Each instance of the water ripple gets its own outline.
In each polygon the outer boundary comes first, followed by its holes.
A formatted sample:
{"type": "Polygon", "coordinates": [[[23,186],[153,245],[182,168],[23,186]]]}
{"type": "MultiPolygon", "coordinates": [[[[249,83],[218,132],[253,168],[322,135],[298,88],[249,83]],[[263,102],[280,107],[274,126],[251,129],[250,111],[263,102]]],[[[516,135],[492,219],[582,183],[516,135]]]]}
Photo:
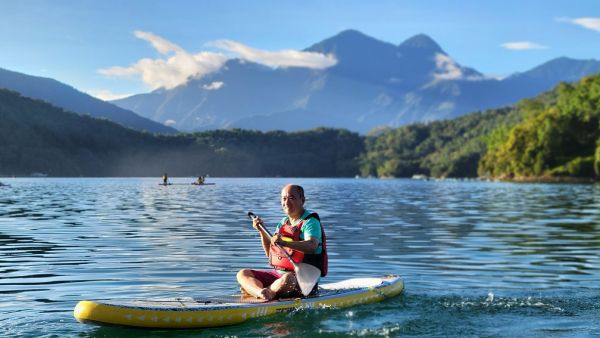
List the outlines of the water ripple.
{"type": "MultiPolygon", "coordinates": [[[[397,274],[404,276],[408,294],[396,300],[348,311],[290,314],[301,323],[286,329],[276,326],[290,318],[263,320],[261,329],[251,326],[213,331],[214,335],[283,335],[300,336],[318,333],[327,336],[457,335],[462,336],[520,335],[519,329],[539,335],[560,332],[566,335],[583,332],[565,318],[569,313],[597,318],[600,308],[574,294],[596,295],[600,284],[600,189],[599,185],[523,184],[475,182],[425,182],[406,180],[306,179],[213,179],[218,185],[200,187],[188,185],[157,186],[155,179],[80,179],[12,179],[10,189],[0,189],[0,335],[15,336],[46,332],[51,335],[108,336],[119,335],[110,329],[90,329],[73,322],[70,312],[75,302],[81,299],[196,296],[213,296],[237,292],[234,272],[243,267],[268,268],[256,234],[245,214],[249,210],[256,212],[272,227],[283,217],[278,201],[280,188],[289,181],[300,182],[307,192],[307,207],[320,213],[329,238],[330,274],[326,280],[332,282],[351,277],[397,274]],[[515,328],[500,331],[494,321],[511,320],[515,328]],[[449,323],[465,316],[467,320],[456,330],[449,323]],[[533,319],[525,323],[518,319],[524,315],[533,319]],[[544,321],[551,317],[556,325],[544,321]]],[[[591,333],[598,325],[582,324],[591,333]]]]}

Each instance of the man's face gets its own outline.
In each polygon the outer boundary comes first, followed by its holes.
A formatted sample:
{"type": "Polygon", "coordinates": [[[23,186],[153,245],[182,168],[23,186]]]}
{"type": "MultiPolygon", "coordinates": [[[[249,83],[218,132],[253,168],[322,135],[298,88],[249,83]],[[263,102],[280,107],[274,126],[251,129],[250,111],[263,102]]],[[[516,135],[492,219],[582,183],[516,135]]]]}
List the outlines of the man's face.
{"type": "Polygon", "coordinates": [[[303,210],[303,202],[297,191],[291,187],[285,187],[281,193],[281,204],[284,211],[287,215],[293,216],[297,216],[296,214],[303,210]]]}

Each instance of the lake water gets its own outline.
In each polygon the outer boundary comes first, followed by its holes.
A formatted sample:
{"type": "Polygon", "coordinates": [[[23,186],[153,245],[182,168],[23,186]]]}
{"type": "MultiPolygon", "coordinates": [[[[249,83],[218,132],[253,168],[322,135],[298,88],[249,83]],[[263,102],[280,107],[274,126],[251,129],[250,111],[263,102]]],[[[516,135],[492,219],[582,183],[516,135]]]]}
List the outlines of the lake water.
{"type": "MultiPolygon", "coordinates": [[[[560,337],[600,335],[600,185],[535,184],[361,179],[238,179],[212,178],[213,186],[174,185],[166,187],[157,185],[158,178],[9,178],[1,180],[12,187],[0,187],[0,337],[90,337],[305,336],[417,336],[560,337]],[[356,277],[396,274],[403,276],[407,288],[401,296],[380,303],[339,310],[306,310],[263,318],[235,326],[206,330],[144,330],[79,324],[71,313],[78,300],[216,296],[236,293],[235,273],[242,267],[267,268],[259,239],[245,213],[251,209],[273,227],[283,215],[278,202],[281,186],[292,181],[304,185],[309,209],[319,212],[329,238],[330,274],[323,282],[356,277]]],[[[174,178],[173,182],[190,183],[192,178],[174,178]]]]}

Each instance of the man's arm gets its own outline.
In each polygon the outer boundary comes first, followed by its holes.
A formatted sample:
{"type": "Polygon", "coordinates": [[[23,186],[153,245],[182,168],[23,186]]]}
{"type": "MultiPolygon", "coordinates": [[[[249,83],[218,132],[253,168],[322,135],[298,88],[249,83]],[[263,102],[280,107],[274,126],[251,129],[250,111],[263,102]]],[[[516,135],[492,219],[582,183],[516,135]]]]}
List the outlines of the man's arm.
{"type": "Polygon", "coordinates": [[[259,233],[261,237],[261,241],[263,248],[264,251],[267,257],[269,256],[270,247],[272,240],[271,236],[268,234],[264,228],[264,224],[261,218],[257,217],[253,219],[253,226],[259,233]],[[262,227],[258,226],[259,224],[263,226],[262,227]]]}
{"type": "Polygon", "coordinates": [[[306,240],[289,242],[281,240],[281,236],[275,235],[272,240],[273,244],[277,243],[285,247],[289,248],[293,250],[300,251],[306,254],[314,254],[318,248],[320,243],[321,231],[321,225],[317,219],[311,218],[306,220],[302,228],[303,236],[306,240]]]}
{"type": "Polygon", "coordinates": [[[293,250],[300,251],[307,254],[313,254],[318,247],[319,243],[319,239],[314,237],[307,238],[309,240],[299,241],[284,241],[279,234],[273,236],[271,243],[275,244],[279,244],[280,246],[289,248],[293,250]]]}

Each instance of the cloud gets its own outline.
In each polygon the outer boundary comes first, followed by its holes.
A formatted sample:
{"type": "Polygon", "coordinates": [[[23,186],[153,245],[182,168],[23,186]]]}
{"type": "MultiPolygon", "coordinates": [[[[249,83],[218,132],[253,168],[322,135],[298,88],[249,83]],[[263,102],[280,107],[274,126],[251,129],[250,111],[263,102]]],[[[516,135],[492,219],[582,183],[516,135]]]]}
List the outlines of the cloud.
{"type": "MultiPolygon", "coordinates": [[[[135,36],[150,43],[162,56],[156,59],[144,58],[128,67],[117,66],[98,70],[100,74],[111,77],[140,77],[143,82],[152,89],[164,88],[171,89],[187,82],[190,77],[200,78],[208,74],[219,70],[229,58],[224,53],[216,52],[201,52],[194,54],[188,52],[179,46],[161,37],[149,32],[135,31],[135,36]]],[[[332,54],[326,55],[318,53],[293,50],[285,50],[274,52],[256,49],[231,40],[219,40],[210,44],[215,47],[227,51],[243,59],[267,65],[273,67],[303,67],[317,69],[321,69],[333,66],[338,62],[332,54]]],[[[211,90],[218,89],[223,85],[216,82],[205,88],[211,90]]]]}
{"type": "Polygon", "coordinates": [[[216,81],[206,85],[206,84],[202,86],[203,89],[208,90],[217,90],[221,88],[224,84],[222,81],[216,81]]]}
{"type": "Polygon", "coordinates": [[[438,52],[435,56],[437,71],[434,75],[434,80],[451,80],[460,79],[463,77],[463,73],[459,65],[452,59],[447,55],[439,53],[438,52]]]}
{"type": "Polygon", "coordinates": [[[88,90],[87,93],[88,94],[92,96],[102,100],[107,101],[115,100],[127,97],[132,95],[134,95],[130,93],[126,94],[116,94],[111,92],[107,90],[88,90]]]}
{"type": "Polygon", "coordinates": [[[256,49],[235,41],[227,40],[219,40],[213,43],[215,47],[229,51],[236,54],[241,58],[254,62],[259,63],[273,67],[303,67],[315,69],[322,69],[330,67],[337,63],[336,58],[331,54],[324,55],[320,53],[299,51],[295,50],[283,50],[274,52],[256,49]]]}
{"type": "Polygon", "coordinates": [[[128,67],[113,67],[99,70],[99,73],[111,77],[141,77],[142,81],[152,89],[163,88],[170,89],[185,83],[190,76],[196,76],[200,77],[220,69],[227,59],[222,53],[204,52],[193,54],[187,52],[179,46],[151,33],[146,32],[136,31],[135,33],[136,37],[147,41],[160,53],[166,57],[162,58],[152,59],[145,58],[128,67]]]}
{"type": "Polygon", "coordinates": [[[161,37],[148,32],[139,31],[135,31],[134,33],[136,37],[147,41],[151,43],[154,48],[162,54],[166,54],[170,52],[186,52],[182,48],[177,45],[172,43],[161,37]]]}
{"type": "Polygon", "coordinates": [[[548,47],[533,42],[525,41],[519,41],[515,42],[507,42],[500,45],[502,47],[506,49],[513,50],[520,50],[541,49],[545,49],[548,47]]]}
{"type": "Polygon", "coordinates": [[[164,123],[164,125],[168,126],[172,126],[176,124],[177,122],[175,120],[169,119],[168,121],[167,119],[164,123]]]}
{"type": "Polygon", "coordinates": [[[436,84],[440,81],[449,80],[454,80],[477,81],[483,80],[487,78],[487,77],[477,74],[465,74],[463,68],[452,59],[448,55],[440,53],[436,53],[435,57],[436,67],[436,71],[433,75],[434,79],[427,86],[436,84]]]}
{"type": "Polygon", "coordinates": [[[600,18],[586,17],[580,17],[582,18],[577,18],[573,19],[563,18],[557,20],[561,21],[565,21],[568,22],[584,27],[584,28],[600,32],[600,18]]]}

